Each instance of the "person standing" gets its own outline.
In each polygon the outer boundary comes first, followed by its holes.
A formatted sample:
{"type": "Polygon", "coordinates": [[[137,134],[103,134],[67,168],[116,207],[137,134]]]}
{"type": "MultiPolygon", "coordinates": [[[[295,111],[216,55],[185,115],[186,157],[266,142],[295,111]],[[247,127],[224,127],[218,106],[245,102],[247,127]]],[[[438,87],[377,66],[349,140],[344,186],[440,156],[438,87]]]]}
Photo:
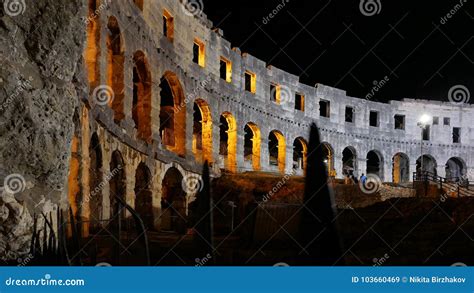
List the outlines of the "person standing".
{"type": "Polygon", "coordinates": [[[365,185],[367,178],[363,172],[360,178],[360,180],[361,184],[365,185]]]}

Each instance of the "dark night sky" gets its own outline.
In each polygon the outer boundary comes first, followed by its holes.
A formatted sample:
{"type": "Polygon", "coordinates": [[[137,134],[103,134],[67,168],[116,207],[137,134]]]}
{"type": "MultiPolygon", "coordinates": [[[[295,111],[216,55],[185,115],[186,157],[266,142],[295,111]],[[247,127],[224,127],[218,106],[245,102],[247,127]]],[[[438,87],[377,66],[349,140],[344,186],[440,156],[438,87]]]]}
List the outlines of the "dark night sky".
{"type": "Polygon", "coordinates": [[[441,17],[446,15],[460,1],[434,0],[429,1],[401,0],[396,1],[380,0],[381,6],[380,13],[373,16],[364,16],[359,8],[360,0],[289,0],[278,14],[265,25],[262,20],[283,0],[257,0],[217,1],[203,0],[204,11],[216,26],[224,30],[224,35],[232,44],[270,64],[299,76],[302,82],[311,85],[320,83],[344,89],[352,96],[365,97],[372,87],[374,81],[381,81],[386,75],[390,80],[374,98],[379,101],[406,98],[421,98],[447,101],[447,93],[452,86],[460,84],[466,86],[471,94],[470,103],[474,98],[474,0],[468,0],[445,24],[441,24],[441,17]]]}

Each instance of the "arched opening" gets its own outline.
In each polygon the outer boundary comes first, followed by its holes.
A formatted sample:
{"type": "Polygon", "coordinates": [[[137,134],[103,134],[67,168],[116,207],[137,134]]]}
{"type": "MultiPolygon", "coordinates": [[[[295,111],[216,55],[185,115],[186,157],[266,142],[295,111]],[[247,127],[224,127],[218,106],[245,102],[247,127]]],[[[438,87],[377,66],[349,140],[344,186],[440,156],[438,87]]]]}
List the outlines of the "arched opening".
{"type": "Polygon", "coordinates": [[[446,179],[457,182],[460,181],[463,176],[466,175],[466,165],[464,161],[460,158],[456,157],[451,157],[447,162],[445,166],[446,178],[446,179]]]}
{"type": "Polygon", "coordinates": [[[353,176],[356,177],[357,175],[357,154],[355,148],[351,146],[348,146],[343,150],[342,155],[342,174],[345,176],[349,176],[349,177],[353,176]]]}
{"type": "Polygon", "coordinates": [[[261,154],[261,135],[260,130],[256,124],[250,122],[245,125],[244,132],[244,161],[251,161],[252,163],[253,170],[256,171],[260,170],[261,166],[260,160],[261,154]]]}
{"type": "Polygon", "coordinates": [[[99,85],[100,79],[100,72],[98,64],[100,53],[100,24],[97,6],[97,0],[89,0],[88,10],[87,27],[87,46],[84,52],[84,59],[86,63],[88,74],[88,78],[90,86],[91,91],[99,85]]]}
{"type": "Polygon", "coordinates": [[[150,142],[151,138],[151,109],[152,81],[151,74],[145,54],[141,51],[136,51],[133,57],[134,66],[133,67],[133,94],[132,117],[135,123],[135,127],[137,130],[137,138],[150,142]]]}
{"type": "Polygon", "coordinates": [[[325,142],[324,141],[321,145],[323,154],[323,162],[325,163],[329,177],[334,177],[336,176],[336,172],[334,168],[334,152],[332,147],[329,143],[325,142]]]}
{"type": "Polygon", "coordinates": [[[392,159],[392,164],[393,168],[392,175],[392,181],[395,183],[400,183],[409,182],[410,178],[409,163],[409,158],[406,154],[402,153],[397,153],[392,159]]]}
{"type": "Polygon", "coordinates": [[[237,163],[236,164],[237,142],[237,124],[235,119],[233,115],[228,112],[224,112],[220,117],[220,126],[219,124],[220,133],[219,154],[224,157],[224,165],[227,170],[234,172],[236,171],[237,163]]]}
{"type": "Polygon", "coordinates": [[[278,166],[279,172],[284,173],[285,169],[286,151],[286,144],[285,139],[282,133],[276,130],[270,132],[268,139],[269,161],[269,166],[278,166]]]}
{"type": "Polygon", "coordinates": [[[435,159],[430,155],[423,155],[418,158],[416,162],[416,171],[419,175],[423,170],[423,172],[427,172],[433,174],[433,175],[437,175],[437,163],[435,159]]]}
{"type": "Polygon", "coordinates": [[[183,176],[177,168],[171,167],[166,173],[162,182],[162,196],[161,200],[162,216],[161,218],[162,222],[161,230],[173,231],[181,233],[184,233],[186,229],[186,194],[182,187],[183,176]]]}
{"type": "Polygon", "coordinates": [[[137,168],[135,176],[135,209],[142,219],[146,228],[149,229],[153,229],[154,225],[153,224],[153,210],[152,203],[151,174],[147,166],[142,161],[137,168]]]}
{"type": "Polygon", "coordinates": [[[373,150],[372,150],[367,153],[367,158],[366,156],[367,162],[367,168],[366,170],[367,174],[374,174],[378,176],[382,181],[383,179],[383,158],[379,151],[373,150]]]}
{"type": "Polygon", "coordinates": [[[109,175],[111,178],[109,182],[110,190],[110,209],[111,213],[110,215],[110,219],[118,218],[124,218],[125,213],[121,212],[122,216],[117,215],[122,211],[119,204],[115,197],[116,195],[120,198],[125,201],[126,188],[125,165],[121,153],[118,151],[113,151],[110,163],[110,171],[109,175]]]}
{"type": "Polygon", "coordinates": [[[304,170],[306,169],[307,149],[307,143],[305,139],[301,137],[299,137],[294,140],[293,147],[293,169],[298,170],[304,170]]]}
{"type": "Polygon", "coordinates": [[[125,117],[123,104],[124,98],[124,53],[123,42],[119,25],[117,19],[113,16],[109,18],[107,27],[109,32],[107,38],[108,58],[107,62],[108,84],[113,91],[113,98],[111,102],[111,107],[114,112],[114,121],[117,122],[121,121],[125,117]]]}
{"type": "Polygon", "coordinates": [[[95,132],[91,138],[89,146],[90,165],[89,174],[89,183],[90,191],[89,189],[90,217],[90,229],[92,232],[97,231],[101,224],[103,208],[102,189],[103,179],[102,166],[103,162],[102,157],[102,152],[98,136],[95,132]]]}
{"type": "Polygon", "coordinates": [[[212,162],[212,119],[211,112],[209,106],[205,101],[201,99],[197,99],[194,104],[193,113],[193,145],[192,149],[196,159],[199,162],[203,162],[207,160],[208,162],[212,162]]]}
{"type": "Polygon", "coordinates": [[[160,84],[161,91],[160,94],[161,99],[160,106],[160,135],[162,143],[168,150],[172,151],[181,156],[184,156],[186,152],[185,141],[186,143],[186,105],[184,92],[177,76],[174,73],[167,71],[161,79],[160,84]]]}

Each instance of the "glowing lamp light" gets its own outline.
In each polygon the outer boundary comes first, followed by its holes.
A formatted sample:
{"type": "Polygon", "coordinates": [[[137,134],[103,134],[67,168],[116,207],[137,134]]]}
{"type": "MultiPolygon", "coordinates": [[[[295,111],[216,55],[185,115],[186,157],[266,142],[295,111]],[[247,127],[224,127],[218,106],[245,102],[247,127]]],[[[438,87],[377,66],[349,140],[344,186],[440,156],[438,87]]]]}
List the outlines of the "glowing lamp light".
{"type": "Polygon", "coordinates": [[[419,122],[422,125],[426,125],[430,122],[431,118],[428,114],[424,114],[420,117],[419,122]]]}

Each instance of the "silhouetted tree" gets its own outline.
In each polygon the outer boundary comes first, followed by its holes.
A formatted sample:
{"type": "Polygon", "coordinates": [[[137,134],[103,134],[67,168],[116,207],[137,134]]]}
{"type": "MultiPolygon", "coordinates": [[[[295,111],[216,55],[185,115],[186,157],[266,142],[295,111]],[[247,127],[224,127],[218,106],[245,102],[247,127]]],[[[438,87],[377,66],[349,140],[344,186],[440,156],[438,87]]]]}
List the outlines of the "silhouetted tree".
{"type": "Polygon", "coordinates": [[[302,217],[300,225],[299,237],[300,243],[305,249],[307,253],[301,252],[301,263],[309,265],[328,265],[343,264],[342,252],[342,248],[335,218],[335,202],[333,194],[329,186],[328,175],[324,162],[323,145],[321,144],[319,132],[317,126],[313,123],[311,127],[307,163],[307,167],[305,183],[304,204],[305,208],[302,209],[302,217]]]}

